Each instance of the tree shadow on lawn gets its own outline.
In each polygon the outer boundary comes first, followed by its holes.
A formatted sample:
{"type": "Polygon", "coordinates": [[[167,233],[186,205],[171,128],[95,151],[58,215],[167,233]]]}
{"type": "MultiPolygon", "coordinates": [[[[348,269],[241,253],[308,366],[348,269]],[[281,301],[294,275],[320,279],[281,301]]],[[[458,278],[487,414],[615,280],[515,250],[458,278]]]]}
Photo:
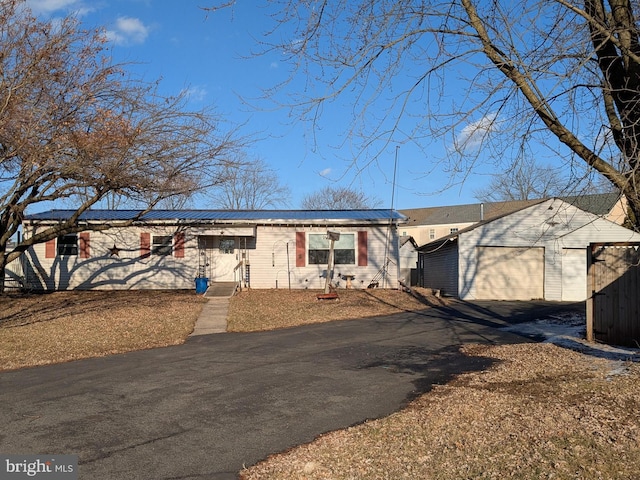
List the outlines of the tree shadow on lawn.
{"type": "Polygon", "coordinates": [[[148,306],[157,307],[167,295],[194,294],[190,291],[149,291],[138,290],[134,291],[74,291],[27,293],[13,293],[0,295],[0,328],[9,328],[56,320],[78,315],[89,316],[96,314],[103,314],[112,310],[130,307],[148,306]]]}

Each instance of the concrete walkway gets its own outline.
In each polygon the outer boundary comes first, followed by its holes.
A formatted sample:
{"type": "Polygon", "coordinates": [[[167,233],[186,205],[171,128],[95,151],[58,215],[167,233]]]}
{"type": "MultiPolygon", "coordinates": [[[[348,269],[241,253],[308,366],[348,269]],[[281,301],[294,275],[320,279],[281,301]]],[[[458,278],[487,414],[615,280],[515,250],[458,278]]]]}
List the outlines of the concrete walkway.
{"type": "Polygon", "coordinates": [[[232,282],[217,282],[210,285],[204,295],[209,300],[204,306],[197,320],[193,331],[190,336],[206,335],[217,333],[225,333],[227,329],[227,319],[230,297],[235,293],[236,283],[232,282]]]}

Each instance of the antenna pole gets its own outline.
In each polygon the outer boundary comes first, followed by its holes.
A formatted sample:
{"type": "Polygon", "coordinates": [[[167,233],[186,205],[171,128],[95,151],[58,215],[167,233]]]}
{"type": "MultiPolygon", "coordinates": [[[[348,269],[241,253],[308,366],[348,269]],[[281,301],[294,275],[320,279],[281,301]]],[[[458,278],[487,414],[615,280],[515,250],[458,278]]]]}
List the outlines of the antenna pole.
{"type": "MultiPolygon", "coordinates": [[[[387,278],[388,274],[389,254],[389,246],[391,231],[393,224],[393,213],[395,197],[396,176],[398,159],[398,153],[400,146],[396,144],[395,154],[393,175],[392,186],[391,205],[389,222],[389,226],[387,232],[385,246],[385,251],[383,267],[383,288],[386,287],[387,278]]],[[[397,267],[399,270],[399,263],[397,267]]],[[[399,271],[398,273],[398,279],[399,277],[399,271]]]]}

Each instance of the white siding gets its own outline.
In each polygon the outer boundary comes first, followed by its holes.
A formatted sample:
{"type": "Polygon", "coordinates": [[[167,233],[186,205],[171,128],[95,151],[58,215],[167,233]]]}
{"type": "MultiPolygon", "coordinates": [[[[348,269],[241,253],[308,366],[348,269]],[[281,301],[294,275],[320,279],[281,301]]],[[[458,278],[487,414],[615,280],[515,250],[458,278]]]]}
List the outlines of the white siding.
{"type": "Polygon", "coordinates": [[[562,301],[584,301],[587,297],[587,278],[586,255],[586,249],[571,249],[563,248],[562,253],[562,301]]]}
{"type": "Polygon", "coordinates": [[[45,244],[35,245],[27,254],[28,270],[27,274],[32,284],[48,290],[83,289],[176,289],[193,288],[198,264],[197,241],[189,232],[185,232],[184,259],[171,256],[141,255],[140,234],[144,232],[152,235],[175,235],[176,227],[129,227],[131,228],[102,232],[89,232],[90,239],[89,258],[83,258],[79,255],[69,256],[60,256],[56,254],[55,258],[45,258],[45,244]],[[112,255],[111,250],[115,245],[119,250],[118,255],[112,255]]]}
{"type": "MultiPolygon", "coordinates": [[[[412,242],[408,241],[400,247],[400,278],[407,286],[411,285],[412,277],[412,271],[416,273],[418,254],[412,242]]],[[[413,280],[415,281],[415,275],[413,280]]]]}
{"type": "MultiPolygon", "coordinates": [[[[99,232],[90,232],[90,258],[83,258],[79,255],[45,258],[46,244],[35,245],[27,254],[28,275],[35,286],[47,290],[62,289],[194,289],[200,258],[198,239],[199,234],[211,235],[215,230],[181,227],[179,231],[184,234],[184,257],[147,255],[141,255],[140,234],[144,232],[154,235],[176,235],[177,227],[160,226],[148,227],[143,226],[99,232]],[[120,250],[118,257],[110,254],[114,245],[120,250]]],[[[232,261],[236,264],[245,258],[249,266],[250,287],[255,288],[288,288],[290,276],[292,288],[323,289],[326,265],[308,265],[308,251],[305,251],[305,267],[296,267],[296,232],[315,233],[326,233],[328,227],[259,226],[246,232],[255,233],[255,237],[241,236],[246,230],[237,230],[235,256],[232,261]],[[289,260],[287,264],[287,243],[289,260]]],[[[343,289],[346,281],[336,275],[354,275],[353,288],[366,288],[382,267],[385,254],[392,259],[385,282],[380,281],[380,287],[397,288],[398,265],[397,231],[390,235],[387,249],[387,226],[366,226],[338,227],[328,226],[333,230],[354,234],[356,245],[356,257],[354,265],[335,265],[334,284],[343,289]],[[357,236],[359,231],[366,231],[368,243],[368,266],[358,266],[357,236]]],[[[240,280],[240,269],[234,273],[234,281],[240,280]]]]}
{"type": "MultiPolygon", "coordinates": [[[[251,288],[288,288],[288,271],[290,271],[291,289],[324,289],[326,265],[308,265],[308,240],[306,243],[304,267],[296,267],[296,232],[319,234],[325,234],[328,227],[258,227],[256,239],[256,247],[254,251],[249,251],[251,279],[251,288]],[[287,265],[287,243],[288,245],[289,262],[287,265]]],[[[335,265],[333,283],[339,288],[344,288],[347,282],[338,275],[354,275],[353,288],[366,288],[382,267],[387,238],[386,227],[331,227],[332,230],[345,234],[353,234],[356,242],[356,253],[355,264],[347,265],[335,265]],[[368,266],[358,266],[357,236],[359,231],[367,231],[368,250],[368,266]]],[[[397,268],[395,263],[389,265],[386,288],[397,288],[397,268]]],[[[398,256],[397,247],[397,235],[394,231],[389,240],[388,256],[395,262],[398,256]]]]}
{"type": "Polygon", "coordinates": [[[590,242],[633,241],[640,239],[640,235],[620,226],[574,207],[558,199],[552,199],[479,226],[470,231],[459,234],[459,297],[470,300],[478,298],[477,291],[477,247],[487,246],[544,248],[544,295],[547,300],[562,300],[562,248],[586,248],[590,242]]]}

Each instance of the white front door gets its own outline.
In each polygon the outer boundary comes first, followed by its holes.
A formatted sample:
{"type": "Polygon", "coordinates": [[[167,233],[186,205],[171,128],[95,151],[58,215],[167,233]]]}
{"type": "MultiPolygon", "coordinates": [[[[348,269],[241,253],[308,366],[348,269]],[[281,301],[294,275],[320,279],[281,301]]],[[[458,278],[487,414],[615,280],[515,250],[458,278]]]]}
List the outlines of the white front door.
{"type": "Polygon", "coordinates": [[[239,262],[238,257],[237,241],[235,237],[214,237],[214,248],[212,252],[212,264],[210,280],[214,282],[231,282],[236,280],[234,269],[239,262]]]}
{"type": "Polygon", "coordinates": [[[205,235],[198,238],[199,253],[198,276],[208,278],[212,282],[223,282],[236,281],[234,269],[238,262],[237,240],[233,237],[223,237],[217,236],[205,235]]]}

